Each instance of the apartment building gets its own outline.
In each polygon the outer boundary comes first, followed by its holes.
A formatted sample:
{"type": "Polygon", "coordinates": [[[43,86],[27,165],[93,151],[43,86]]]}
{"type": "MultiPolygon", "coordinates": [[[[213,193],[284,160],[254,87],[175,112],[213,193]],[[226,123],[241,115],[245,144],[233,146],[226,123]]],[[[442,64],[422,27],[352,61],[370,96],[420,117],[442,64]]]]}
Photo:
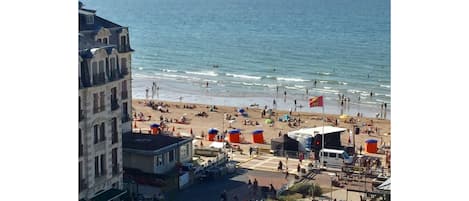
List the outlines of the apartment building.
{"type": "Polygon", "coordinates": [[[79,3],[79,53],[78,57],[79,81],[79,200],[121,200],[121,196],[125,194],[123,183],[122,134],[132,130],[130,117],[131,109],[131,55],[133,51],[130,47],[128,28],[109,21],[96,15],[96,11],[83,8],[83,4],[79,3]]]}

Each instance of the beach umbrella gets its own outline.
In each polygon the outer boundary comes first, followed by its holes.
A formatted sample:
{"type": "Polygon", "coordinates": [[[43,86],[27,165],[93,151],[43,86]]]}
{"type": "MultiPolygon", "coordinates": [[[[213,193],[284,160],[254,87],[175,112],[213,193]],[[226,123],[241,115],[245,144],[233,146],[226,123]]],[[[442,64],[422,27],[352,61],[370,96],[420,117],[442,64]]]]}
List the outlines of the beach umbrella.
{"type": "Polygon", "coordinates": [[[240,113],[244,113],[245,111],[243,108],[239,108],[238,111],[240,113]]]}
{"type": "Polygon", "coordinates": [[[272,119],[266,119],[265,122],[267,124],[271,124],[273,122],[272,119]]]}
{"type": "Polygon", "coordinates": [[[238,129],[234,129],[227,132],[230,134],[235,134],[240,133],[240,130],[238,129]]]}
{"type": "Polygon", "coordinates": [[[160,125],[156,123],[155,123],[151,125],[150,128],[158,128],[160,125]]]}

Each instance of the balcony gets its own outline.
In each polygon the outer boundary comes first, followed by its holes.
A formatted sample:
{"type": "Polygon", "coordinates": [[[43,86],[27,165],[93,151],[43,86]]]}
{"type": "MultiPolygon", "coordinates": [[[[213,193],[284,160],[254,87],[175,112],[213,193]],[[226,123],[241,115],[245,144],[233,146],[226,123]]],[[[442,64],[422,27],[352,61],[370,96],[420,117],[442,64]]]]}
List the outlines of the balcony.
{"type": "Polygon", "coordinates": [[[83,191],[83,190],[87,189],[87,184],[85,180],[86,179],[80,179],[79,182],[79,192],[83,191]]]}
{"type": "Polygon", "coordinates": [[[118,100],[114,98],[115,99],[111,99],[111,110],[114,111],[119,108],[118,101],[118,100]]]}
{"type": "Polygon", "coordinates": [[[114,81],[119,79],[120,78],[121,78],[120,74],[118,70],[114,69],[115,70],[111,70],[111,73],[109,79],[110,81],[114,81]]]}
{"type": "Polygon", "coordinates": [[[122,91],[121,94],[121,99],[124,100],[128,98],[128,91],[122,91]]]}
{"type": "Polygon", "coordinates": [[[84,146],[85,145],[81,144],[79,146],[79,157],[83,156],[84,150],[84,146]]]}
{"type": "Polygon", "coordinates": [[[122,75],[126,75],[129,74],[128,68],[126,67],[122,67],[121,71],[122,75]]]}
{"type": "Polygon", "coordinates": [[[105,82],[105,74],[104,72],[102,73],[94,74],[93,77],[93,84],[96,85],[104,84],[105,82]]]}
{"type": "Polygon", "coordinates": [[[124,123],[125,123],[131,120],[131,119],[129,114],[124,114],[121,119],[123,124],[124,123]]]}

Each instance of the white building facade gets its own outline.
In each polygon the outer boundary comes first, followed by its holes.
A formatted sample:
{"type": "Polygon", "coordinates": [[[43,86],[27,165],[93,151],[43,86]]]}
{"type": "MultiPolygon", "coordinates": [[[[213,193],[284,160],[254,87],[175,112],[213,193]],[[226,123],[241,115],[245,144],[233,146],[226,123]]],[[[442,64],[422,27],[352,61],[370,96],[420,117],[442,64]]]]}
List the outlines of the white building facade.
{"type": "Polygon", "coordinates": [[[79,141],[79,200],[120,200],[124,193],[123,186],[122,133],[131,132],[131,122],[130,118],[131,108],[131,54],[133,50],[130,47],[128,29],[95,15],[96,11],[82,8],[80,3],[79,14],[79,141]]]}

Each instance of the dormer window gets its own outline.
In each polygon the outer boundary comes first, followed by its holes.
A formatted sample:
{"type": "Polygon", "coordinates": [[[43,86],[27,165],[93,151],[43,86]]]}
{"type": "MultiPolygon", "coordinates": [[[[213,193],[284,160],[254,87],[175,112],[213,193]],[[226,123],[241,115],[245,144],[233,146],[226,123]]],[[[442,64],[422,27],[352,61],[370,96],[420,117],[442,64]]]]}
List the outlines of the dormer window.
{"type": "Polygon", "coordinates": [[[108,38],[103,38],[103,42],[104,44],[108,44],[108,38]]]}
{"type": "Polygon", "coordinates": [[[86,23],[89,24],[94,24],[94,15],[86,15],[86,23]]]}
{"type": "Polygon", "coordinates": [[[102,43],[102,40],[100,38],[96,41],[99,43],[102,43]]]}

